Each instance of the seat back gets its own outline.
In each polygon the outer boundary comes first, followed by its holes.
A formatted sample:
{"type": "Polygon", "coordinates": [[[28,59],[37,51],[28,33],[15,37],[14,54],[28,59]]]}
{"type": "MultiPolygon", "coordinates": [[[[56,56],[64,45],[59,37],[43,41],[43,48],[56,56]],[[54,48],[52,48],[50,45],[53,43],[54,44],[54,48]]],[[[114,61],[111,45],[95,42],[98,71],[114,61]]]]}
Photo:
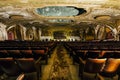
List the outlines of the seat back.
{"type": "Polygon", "coordinates": [[[103,56],[101,57],[106,58],[114,58],[114,52],[112,51],[105,51],[103,56]]]}
{"type": "Polygon", "coordinates": [[[21,72],[20,68],[18,66],[14,60],[12,59],[14,58],[0,58],[0,66],[2,70],[3,71],[5,71],[3,72],[10,76],[15,76],[20,74],[21,72]]]}
{"type": "Polygon", "coordinates": [[[86,54],[86,58],[98,58],[99,56],[100,51],[88,51],[86,54]]]}
{"type": "Polygon", "coordinates": [[[88,58],[86,61],[84,69],[85,72],[92,73],[99,73],[103,67],[106,61],[106,58],[100,59],[88,58]]]}
{"type": "Polygon", "coordinates": [[[10,57],[19,58],[23,57],[22,56],[22,55],[19,50],[7,50],[8,53],[10,57]]]}
{"type": "Polygon", "coordinates": [[[118,59],[112,58],[108,58],[108,60],[107,60],[105,65],[101,73],[99,74],[106,77],[112,77],[116,75],[120,64],[120,58],[118,59]]]}
{"type": "Polygon", "coordinates": [[[33,58],[18,58],[20,59],[16,59],[17,64],[18,64],[22,71],[27,73],[31,72],[35,72],[36,71],[35,66],[35,62],[33,58]]]}
{"type": "Polygon", "coordinates": [[[24,50],[20,50],[21,54],[26,58],[33,58],[32,50],[28,50],[30,49],[26,50],[28,49],[24,50]]]}
{"type": "Polygon", "coordinates": [[[9,56],[6,50],[2,49],[4,50],[0,50],[0,58],[4,58],[9,56]]]}

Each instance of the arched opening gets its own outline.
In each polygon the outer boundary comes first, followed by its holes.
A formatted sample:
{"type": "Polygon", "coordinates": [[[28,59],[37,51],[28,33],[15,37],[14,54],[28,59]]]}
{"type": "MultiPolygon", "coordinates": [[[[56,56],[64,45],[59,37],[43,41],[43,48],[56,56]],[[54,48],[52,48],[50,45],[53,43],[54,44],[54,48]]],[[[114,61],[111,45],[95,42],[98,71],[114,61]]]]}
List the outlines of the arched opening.
{"type": "Polygon", "coordinates": [[[86,36],[85,34],[86,38],[86,41],[91,41],[95,39],[95,31],[93,27],[88,27],[85,32],[86,36]]]}
{"type": "Polygon", "coordinates": [[[105,28],[106,35],[106,39],[114,39],[113,32],[113,31],[108,27],[105,28]]]}
{"type": "Polygon", "coordinates": [[[8,40],[15,40],[14,33],[11,31],[9,31],[7,32],[8,36],[8,40]]]}
{"type": "Polygon", "coordinates": [[[97,39],[102,40],[115,40],[115,34],[114,36],[115,33],[113,28],[107,25],[100,25],[97,31],[97,39]]]}

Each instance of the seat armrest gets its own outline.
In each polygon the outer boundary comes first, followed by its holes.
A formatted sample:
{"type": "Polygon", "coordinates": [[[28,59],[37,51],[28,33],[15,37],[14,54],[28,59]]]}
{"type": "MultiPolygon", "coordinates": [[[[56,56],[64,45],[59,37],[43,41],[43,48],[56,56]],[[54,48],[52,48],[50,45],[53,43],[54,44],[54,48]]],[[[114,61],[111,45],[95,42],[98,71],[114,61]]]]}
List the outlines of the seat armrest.
{"type": "Polygon", "coordinates": [[[20,74],[17,78],[16,80],[23,80],[25,75],[26,74],[20,74]]]}

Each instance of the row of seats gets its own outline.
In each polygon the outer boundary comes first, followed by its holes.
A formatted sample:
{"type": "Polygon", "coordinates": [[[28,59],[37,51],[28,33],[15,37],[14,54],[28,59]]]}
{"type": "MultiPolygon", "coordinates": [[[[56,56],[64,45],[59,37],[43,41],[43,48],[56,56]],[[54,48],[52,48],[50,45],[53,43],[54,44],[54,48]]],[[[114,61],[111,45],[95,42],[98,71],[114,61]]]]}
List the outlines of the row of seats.
{"type": "Polygon", "coordinates": [[[94,59],[96,58],[89,58],[84,61],[81,60],[81,64],[79,64],[79,76],[80,76],[82,80],[86,80],[84,76],[86,75],[86,73],[92,74],[96,74],[92,77],[96,79],[95,80],[98,78],[100,78],[100,80],[104,79],[105,77],[108,78],[112,78],[110,79],[115,80],[114,78],[117,74],[118,76],[118,80],[120,79],[120,59],[110,58],[94,59]]]}
{"type": "Polygon", "coordinates": [[[71,54],[73,58],[75,58],[79,57],[83,59],[92,58],[120,58],[120,51],[108,51],[110,50],[106,51],[94,50],[95,51],[91,50],[93,51],[87,50],[80,50],[76,51],[73,51],[71,54]]]}
{"type": "MultiPolygon", "coordinates": [[[[107,77],[112,79],[110,80],[117,80],[113,78],[117,75],[118,76],[118,80],[120,80],[120,50],[118,42],[119,43],[118,41],[117,44],[114,42],[113,43],[109,42],[105,41],[107,42],[82,42],[84,43],[80,42],[73,42],[73,43],[71,42],[67,43],[64,45],[67,50],[68,50],[70,55],[73,59],[73,63],[78,63],[79,65],[79,75],[82,80],[86,80],[90,79],[90,80],[107,80],[105,79],[101,79],[107,77]],[[91,78],[93,79],[91,79],[90,78],[86,79],[86,74],[90,73],[89,74],[90,74],[91,77],[91,74],[96,74],[91,78]]],[[[88,76],[90,75],[87,75],[87,77],[88,76]]]]}
{"type": "Polygon", "coordinates": [[[0,50],[0,58],[5,58],[9,57],[16,58],[34,58],[36,61],[39,57],[43,57],[41,58],[46,61],[47,64],[48,57],[48,53],[46,49],[44,48],[40,49],[42,48],[37,48],[39,49],[29,50],[31,49],[26,50],[28,49],[24,50],[25,49],[21,50],[13,50],[15,49],[11,50],[0,50]]]}
{"type": "Polygon", "coordinates": [[[101,50],[105,50],[109,49],[114,50],[119,50],[120,46],[120,44],[119,46],[120,42],[118,41],[114,41],[110,42],[108,41],[105,41],[101,42],[68,42],[67,41],[66,46],[68,46],[73,49],[80,49],[84,50],[88,49],[95,50],[93,49],[97,50],[95,49],[101,50]]]}
{"type": "MultiPolygon", "coordinates": [[[[56,44],[55,43],[50,46],[49,45],[51,44],[48,44],[48,47],[47,45],[45,46],[41,45],[37,46],[38,45],[34,46],[19,46],[20,45],[15,42],[11,42],[14,43],[16,43],[18,46],[11,46],[13,44],[9,43],[8,44],[12,44],[8,46],[0,46],[0,57],[3,58],[7,57],[20,58],[24,58],[22,57],[29,58],[33,58],[38,59],[40,57],[44,58],[42,59],[47,61],[46,62],[47,64],[48,55],[50,57],[52,52],[56,46],[56,44]]],[[[4,42],[6,45],[7,43],[4,42]]]]}
{"type": "Polygon", "coordinates": [[[54,42],[48,42],[34,41],[17,41],[11,40],[13,41],[0,41],[0,47],[8,47],[9,46],[14,47],[18,46],[16,47],[25,47],[23,46],[27,47],[31,46],[32,47],[36,47],[37,45],[37,47],[41,46],[44,47],[42,46],[49,47],[50,47],[54,45],[56,43],[54,42]]]}
{"type": "MultiPolygon", "coordinates": [[[[67,43],[66,42],[65,46],[67,50],[68,50],[70,55],[73,59],[73,61],[79,63],[79,58],[85,59],[90,58],[120,58],[120,49],[115,50],[117,49],[108,49],[110,48],[102,49],[103,50],[94,48],[93,49],[89,49],[85,48],[86,49],[81,49],[82,46],[80,45],[75,46],[70,44],[69,42],[69,44],[67,43]]],[[[79,42],[76,43],[77,45],[78,43],[79,42]]],[[[75,44],[75,42],[73,43],[75,44]]]]}
{"type": "Polygon", "coordinates": [[[3,42],[5,41],[1,42],[0,41],[0,45],[1,43],[3,44],[1,45],[0,46],[0,73],[1,77],[0,75],[0,80],[27,80],[40,80],[40,76],[42,75],[41,70],[41,65],[42,67],[41,61],[43,61],[44,60],[46,64],[47,64],[49,56],[53,53],[52,52],[56,46],[56,43],[52,44],[54,43],[45,43],[44,41],[45,45],[40,42],[35,42],[37,43],[33,42],[35,43],[30,42],[32,44],[29,44],[29,42],[25,42],[26,43],[22,42],[22,43],[18,41],[19,42],[11,41],[9,42],[11,43],[3,42]],[[36,73],[36,77],[33,78],[33,79],[30,78],[33,76],[26,76],[26,75],[31,73],[34,72],[36,73]],[[8,79],[12,77],[12,76],[16,78],[14,79],[8,79]],[[7,74],[7,78],[6,76],[7,74]],[[38,78],[36,79],[34,78],[38,78]],[[37,44],[38,43],[40,44],[37,44]]]}

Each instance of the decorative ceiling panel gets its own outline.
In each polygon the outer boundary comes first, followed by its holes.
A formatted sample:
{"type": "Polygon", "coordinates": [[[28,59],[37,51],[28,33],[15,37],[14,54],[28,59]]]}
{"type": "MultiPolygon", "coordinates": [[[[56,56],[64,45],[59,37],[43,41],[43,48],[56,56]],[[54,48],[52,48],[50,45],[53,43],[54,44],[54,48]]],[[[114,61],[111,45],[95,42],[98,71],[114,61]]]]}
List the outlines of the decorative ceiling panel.
{"type": "Polygon", "coordinates": [[[70,6],[47,6],[49,7],[37,8],[36,11],[37,13],[44,16],[76,16],[82,14],[86,12],[87,11],[82,8],[78,8],[70,6]]]}

